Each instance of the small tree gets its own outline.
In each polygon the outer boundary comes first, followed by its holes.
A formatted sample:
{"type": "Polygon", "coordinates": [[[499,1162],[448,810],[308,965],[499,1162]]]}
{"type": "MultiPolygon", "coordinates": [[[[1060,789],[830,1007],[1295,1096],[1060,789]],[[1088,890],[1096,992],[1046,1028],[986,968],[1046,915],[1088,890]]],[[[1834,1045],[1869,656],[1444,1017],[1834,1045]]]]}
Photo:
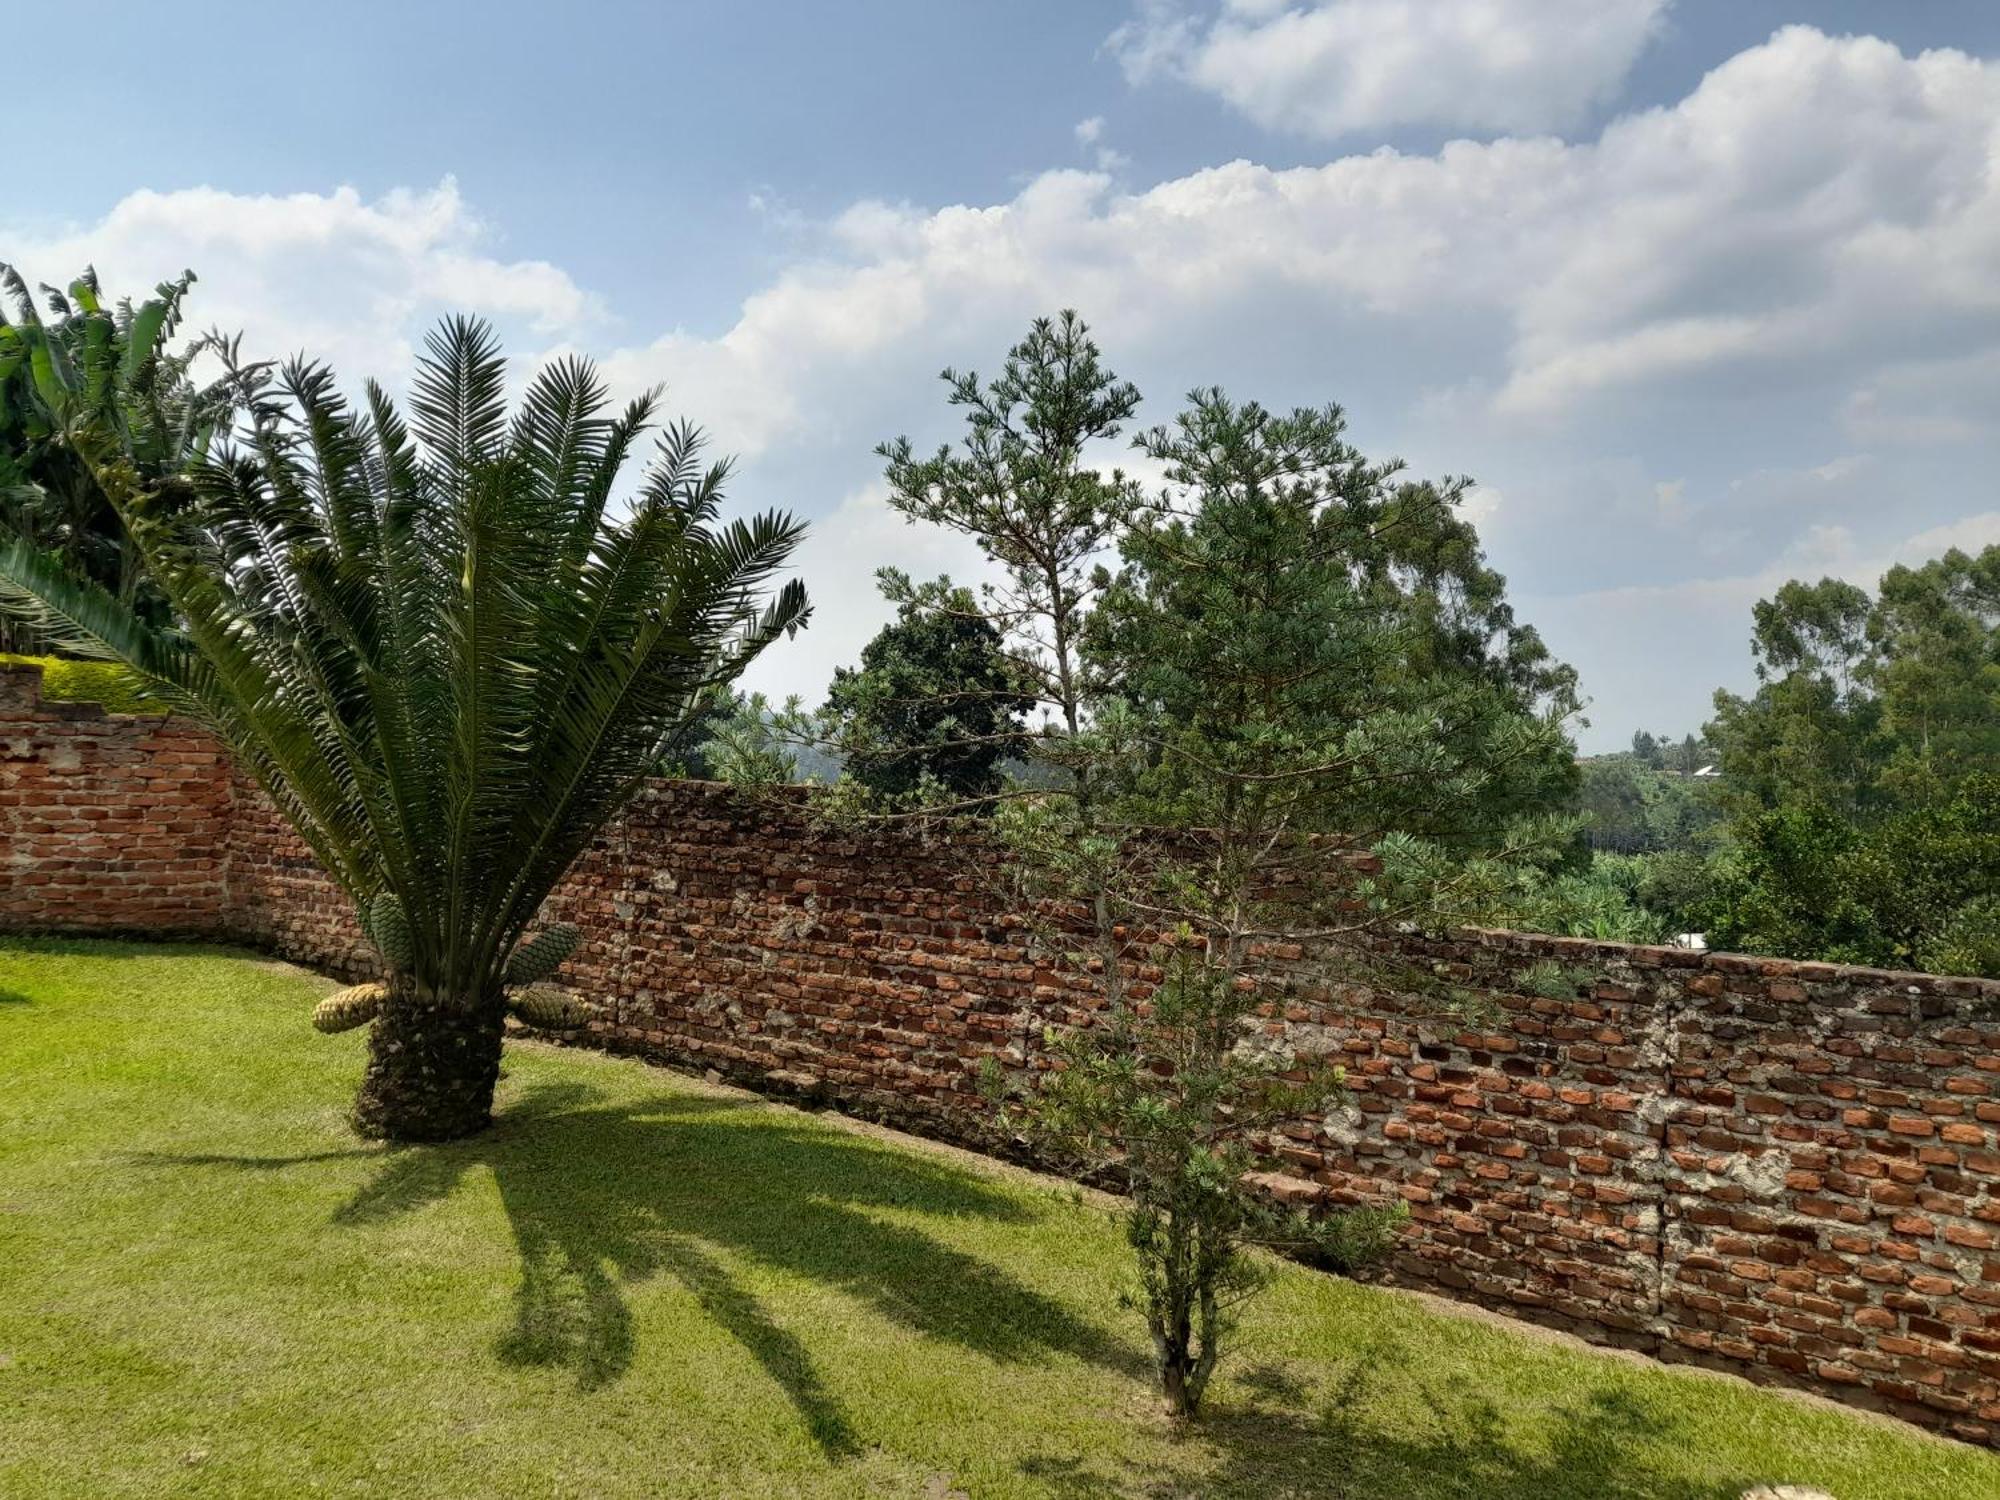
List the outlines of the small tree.
{"type": "MultiPolygon", "coordinates": [[[[1107,589],[1084,640],[1093,678],[1116,686],[1071,748],[1090,767],[1091,796],[1063,789],[1003,809],[998,823],[1019,854],[1033,895],[1060,898],[1098,924],[1089,941],[1131,953],[1124,967],[1098,966],[1104,1013],[1054,1038],[1055,1060],[1015,1101],[1012,1117],[1043,1143],[1122,1179],[1131,1193],[1128,1226],[1163,1390],[1175,1414],[1195,1415],[1228,1337],[1230,1307],[1257,1282],[1244,1245],[1263,1240],[1350,1260],[1384,1233],[1384,1214],[1308,1219],[1274,1213],[1247,1174],[1277,1119],[1328,1103],[1340,1087],[1336,1061],[1287,1043],[1271,1012],[1294,989],[1379,974],[1367,937],[1390,923],[1452,919],[1499,899],[1518,860],[1552,854],[1572,832],[1562,819],[1519,819],[1494,829],[1492,794],[1520,769],[1569,754],[1564,725],[1576,705],[1562,674],[1546,700],[1526,710],[1506,671],[1468,670],[1464,652],[1438,652],[1434,601],[1450,589],[1430,565],[1446,551],[1483,570],[1476,553],[1451,546],[1465,483],[1408,484],[1348,446],[1337,408],[1280,416],[1203,391],[1174,425],[1142,440],[1169,480],[1122,539],[1123,567],[1107,589]]],[[[1513,643],[1500,633],[1481,648],[1503,664],[1513,643]]]]}
{"type": "Polygon", "coordinates": [[[895,619],[865,646],[858,669],[837,671],[821,720],[846,755],[845,771],[880,796],[905,800],[927,786],[950,800],[978,802],[1001,790],[1003,762],[1023,749],[1022,718],[1031,700],[1016,688],[1017,669],[1004,653],[1000,633],[979,609],[972,594],[941,579],[906,596],[895,619]]]}
{"type": "MultiPolygon", "coordinates": [[[[1397,1209],[1363,1209],[1317,1218],[1277,1207],[1245,1181],[1259,1165],[1249,1144],[1277,1125],[1326,1106],[1343,1092],[1343,1072],[1328,1059],[1278,1057],[1243,1045],[1248,1020],[1261,1000],[1208,960],[1191,932],[1185,930],[1154,946],[1162,977],[1140,1002],[1111,1007],[1098,1027],[1072,1029],[1051,1039],[1052,1068],[1025,1101],[1003,1102],[1003,1121],[1033,1138],[1045,1153],[1079,1172],[1113,1174],[1131,1197],[1124,1225],[1137,1262],[1138,1293],[1125,1299],[1147,1318],[1161,1391],[1175,1416],[1196,1416],[1225,1345],[1235,1309],[1263,1285],[1262,1267],[1242,1252],[1251,1243],[1316,1255],[1340,1270],[1363,1265],[1384,1250],[1403,1214],[1397,1209]]],[[[988,1087],[1005,1099],[1005,1080],[989,1068],[988,1087]]]]}
{"type": "MultiPolygon", "coordinates": [[[[685,723],[772,641],[808,617],[799,584],[768,589],[803,530],[781,514],[724,524],[716,520],[728,465],[702,466],[693,429],[669,428],[623,519],[608,513],[622,464],[656,408],[650,395],[607,417],[605,388],[584,361],[558,361],[534,378],[510,422],[500,349],[483,324],[456,319],[433,333],[415,379],[412,428],[372,384],[362,414],[350,411],[325,368],[295,363],[253,409],[243,442],[194,467],[170,491],[131,463],[116,425],[87,417],[69,431],[180,626],[159,630],[109,589],[74,577],[27,540],[0,535],[0,601],[25,608],[74,649],[126,662],[166,702],[211,724],[355,904],[385,963],[385,985],[320,1017],[327,1029],[374,1020],[355,1122],[365,1134],[417,1141],[461,1137],[488,1123],[507,1007],[561,959],[573,934],[521,940],[554,884],[675,743],[685,723]]],[[[106,378],[101,338],[72,376],[78,391],[106,378]]]]}
{"type": "MultiPolygon", "coordinates": [[[[1089,445],[1116,437],[1139,403],[1139,392],[1106,369],[1087,325],[1067,309],[1054,319],[1037,319],[1028,336],[1009,351],[999,377],[983,387],[975,373],[942,372],[951,404],[966,411],[963,448],[917,458],[907,437],[881,444],[892,506],[906,516],[968,535],[1001,570],[1003,578],[980,588],[982,614],[1002,638],[1016,672],[1004,695],[1026,691],[1073,735],[1082,727],[1091,693],[1081,648],[1082,629],[1100,582],[1097,560],[1115,540],[1137,497],[1136,486],[1119,471],[1101,472],[1085,456],[1089,445]]],[[[884,569],[883,587],[893,601],[923,609],[928,602],[904,575],[884,569]]]]}
{"type": "MultiPolygon", "coordinates": [[[[1575,678],[1515,619],[1469,525],[1454,513],[1469,483],[1406,484],[1395,464],[1371,465],[1345,443],[1337,409],[1277,416],[1205,391],[1175,425],[1138,443],[1169,477],[1154,503],[1120,473],[1087,468],[1082,452],[1129,417],[1138,395],[1108,375],[1081,322],[1039,322],[990,388],[947,372],[954,403],[968,409],[965,447],[918,462],[905,441],[883,447],[897,508],[972,536],[1005,573],[978,601],[1050,722],[1030,743],[1027,770],[995,813],[1039,939],[1096,993],[1048,1037],[1052,1065],[1025,1077],[990,1076],[1013,1124],[1076,1169],[1116,1176],[1131,1192],[1129,1227],[1163,1389],[1177,1414],[1195,1414],[1225,1343],[1231,1308],[1258,1280],[1246,1244],[1279,1243],[1349,1264],[1379,1247],[1394,1213],[1280,1215],[1246,1180],[1275,1122],[1338,1095],[1338,1067],[1272,1039],[1268,1011],[1290,985],[1378,970],[1367,935],[1390,923],[1483,914],[1507,893],[1515,863],[1553,854],[1573,827],[1535,814],[1568,801],[1578,776],[1563,725],[1575,708],[1575,678]],[[1273,945],[1322,959],[1286,981],[1265,962],[1273,945]],[[1102,565],[1115,544],[1124,567],[1102,565]]],[[[892,598],[920,603],[908,579],[889,574],[892,598]]]]}

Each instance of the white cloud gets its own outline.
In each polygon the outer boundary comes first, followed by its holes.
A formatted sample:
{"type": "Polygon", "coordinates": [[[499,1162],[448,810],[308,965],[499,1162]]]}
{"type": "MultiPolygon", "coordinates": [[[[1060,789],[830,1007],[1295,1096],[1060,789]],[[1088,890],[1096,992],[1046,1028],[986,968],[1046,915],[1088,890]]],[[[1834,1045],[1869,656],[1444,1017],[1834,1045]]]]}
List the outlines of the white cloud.
{"type": "Polygon", "coordinates": [[[2000,72],[1966,54],[1942,51],[1909,58],[1876,38],[1832,39],[1807,28],[1789,28],[1715,69],[1682,104],[1614,122],[1595,145],[1573,149],[1588,185],[1560,230],[1562,249],[1514,309],[1517,347],[1506,402],[1521,412],[1547,411],[1604,387],[1740,367],[1777,380],[1851,367],[1857,354],[1875,365],[1947,354],[2000,326],[2000,191],[1990,171],[1990,146],[2000,114],[2000,72]]]}
{"type": "Polygon", "coordinates": [[[1914,566],[1939,557],[1954,548],[1974,555],[1991,546],[2000,545],[2000,510],[1989,510],[1932,528],[1905,539],[1892,552],[1892,561],[1914,566]]]}
{"type": "Polygon", "coordinates": [[[1174,0],[1142,0],[1135,17],[1113,33],[1109,45],[1135,83],[1169,73],[1210,92],[1265,128],[1329,139],[1361,131],[1416,125],[1498,132],[1554,131],[1575,126],[1594,107],[1610,100],[1663,18],[1671,0],[1311,0],[1223,0],[1218,11],[1192,10],[1174,0]]]}
{"type": "Polygon", "coordinates": [[[370,201],[349,187],[279,196],[238,194],[207,187],[168,192],[137,191],[122,199],[97,223],[43,235],[0,235],[0,252],[29,277],[64,285],[88,263],[96,265],[109,292],[142,295],[156,282],[190,266],[201,276],[188,311],[197,324],[244,332],[246,350],[269,357],[307,351],[353,379],[368,374],[393,379],[410,366],[421,329],[446,308],[484,313],[505,326],[544,336],[589,329],[601,315],[601,306],[563,271],[543,261],[500,259],[491,252],[492,234],[470,210],[452,179],[424,192],[396,190],[370,201]]]}
{"type": "Polygon", "coordinates": [[[1078,144],[1087,154],[1100,172],[1114,173],[1129,165],[1129,157],[1108,145],[1105,139],[1106,120],[1101,116],[1092,116],[1077,123],[1073,133],[1078,144]]]}
{"type": "Polygon", "coordinates": [[[1541,139],[1451,143],[1430,156],[1380,152],[1282,171],[1240,160],[1125,193],[1104,173],[1048,171],[1007,202],[984,207],[857,204],[828,229],[826,258],[785,271],[719,340],[668,339],[630,356],[637,366],[696,374],[682,389],[736,389],[751,442],[773,441],[815,414],[798,394],[819,379],[841,382],[913,343],[959,360],[1029,314],[1071,302],[1126,341],[1185,341],[1196,326],[1238,349],[1362,329],[1448,343],[1426,368],[1425,391],[1471,381],[1482,420],[1580,423],[1598,397],[1688,386],[1837,384],[1843,405],[1896,369],[1906,383],[1931,360],[2000,346],[2000,175],[1989,173],[1989,143],[2000,134],[2000,70],[1957,52],[1905,57],[1887,43],[1792,28],[1718,68],[1682,103],[1616,121],[1593,143],[1541,139]]]}
{"type": "Polygon", "coordinates": [[[793,640],[768,651],[745,678],[745,688],[762,690],[779,699],[797,693],[809,709],[818,707],[837,667],[854,665],[867,641],[894,617],[894,608],[879,594],[874,575],[883,567],[897,567],[919,581],[945,574],[970,585],[988,576],[990,566],[969,539],[934,526],[914,525],[889,506],[885,481],[867,482],[844,497],[831,513],[817,520],[792,562],[809,584],[817,607],[811,626],[793,640]]]}
{"type": "MultiPolygon", "coordinates": [[[[97,224],[62,236],[0,238],[0,250],[52,280],[95,258],[115,288],[143,286],[190,263],[203,273],[197,318],[248,329],[254,353],[305,347],[394,380],[435,311],[467,304],[508,321],[516,350],[587,349],[623,392],[665,381],[670,409],[700,421],[746,462],[734,494],[745,505],[786,505],[818,522],[801,566],[821,608],[812,632],[760,662],[758,686],[816,696],[885,614],[870,575],[884,561],[921,573],[972,566],[885,510],[873,445],[901,431],[932,444],[958,431],[935,378],[945,364],[990,372],[1030,317],[1074,305],[1093,323],[1112,365],[1146,391],[1145,422],[1166,421],[1183,390],[1212,381],[1275,405],[1347,400],[1363,448],[1404,451],[1420,474],[1466,472],[1482,480],[1475,513],[1526,617],[1581,666],[1612,735],[1688,723],[1714,684],[1747,663],[1748,608],[1775,569],[1837,562],[1845,547],[1872,567],[1986,504],[2000,441],[2000,67],[1952,51],[1905,56],[1886,43],[1793,28],[1721,65],[1681,102],[1616,120],[1596,140],[1455,141],[1430,154],[1379,152],[1282,170],[1239,160],[1131,191],[1105,171],[1050,170],[1001,203],[936,207],[871,201],[786,231],[800,253],[718,333],[677,328],[610,347],[594,299],[556,267],[506,259],[451,185],[364,202],[356,195],[133,194],[97,224]]],[[[1078,148],[1102,149],[1107,128],[1085,121],[1078,148]]]]}
{"type": "Polygon", "coordinates": [[[1092,114],[1089,119],[1076,121],[1076,143],[1083,148],[1100,172],[1117,172],[1133,163],[1131,158],[1104,141],[1104,115],[1092,114]]]}

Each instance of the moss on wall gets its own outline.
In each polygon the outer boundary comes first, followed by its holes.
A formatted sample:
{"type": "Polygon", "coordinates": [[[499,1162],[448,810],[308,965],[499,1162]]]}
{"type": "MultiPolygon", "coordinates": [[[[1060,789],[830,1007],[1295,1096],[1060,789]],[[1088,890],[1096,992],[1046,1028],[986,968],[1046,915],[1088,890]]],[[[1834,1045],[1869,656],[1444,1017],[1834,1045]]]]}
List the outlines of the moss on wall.
{"type": "Polygon", "coordinates": [[[43,669],[42,692],[47,701],[101,703],[108,713],[166,714],[167,707],[146,697],[141,680],[127,668],[117,663],[0,653],[0,663],[40,665],[43,669]]]}

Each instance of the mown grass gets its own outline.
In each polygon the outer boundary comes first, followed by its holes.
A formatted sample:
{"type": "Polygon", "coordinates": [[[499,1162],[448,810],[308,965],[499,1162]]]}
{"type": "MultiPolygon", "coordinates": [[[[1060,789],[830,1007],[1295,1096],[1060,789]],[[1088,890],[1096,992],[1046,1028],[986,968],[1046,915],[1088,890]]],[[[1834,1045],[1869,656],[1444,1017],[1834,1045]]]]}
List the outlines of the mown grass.
{"type": "Polygon", "coordinates": [[[1627,1361],[1431,1310],[1411,1299],[1287,1267],[1249,1318],[1207,1421],[1184,1435],[1162,1420],[1150,1396],[1142,1331],[1118,1303],[1124,1247],[1105,1209],[1059,1185],[701,1086],[632,1062],[526,1044],[512,1049],[496,1127],[458,1146],[396,1149],[358,1143],[342,1121],[361,1058],[361,1035],[321,1038],[305,1022],[320,980],[224,951],[77,942],[0,944],[0,1495],[913,1496],[1463,1497],[1467,1500],[1721,1500],[1763,1480],[1817,1484],[1845,1500],[1968,1500],[2000,1494],[2000,1458],[1736,1383],[1627,1361]]]}

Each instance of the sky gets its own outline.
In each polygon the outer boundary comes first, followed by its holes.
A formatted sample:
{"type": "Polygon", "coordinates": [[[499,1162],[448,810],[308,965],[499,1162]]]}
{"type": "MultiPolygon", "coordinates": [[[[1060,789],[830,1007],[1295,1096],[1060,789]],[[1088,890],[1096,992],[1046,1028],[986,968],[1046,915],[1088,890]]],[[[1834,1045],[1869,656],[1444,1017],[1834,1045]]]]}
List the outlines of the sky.
{"type": "Polygon", "coordinates": [[[86,46],[14,76],[15,143],[0,196],[0,259],[59,284],[90,262],[117,293],[195,269],[194,321],[242,332],[248,353],[324,357],[348,380],[406,381],[426,328],[452,310],[490,317],[524,377],[554,353],[589,353],[621,395],[656,384],[738,462],[732,509],[786,508],[815,523],[797,561],[818,606],[811,629],[758,662],[749,685],[813,702],[887,616],[872,570],[978,572],[968,545],[890,512],[874,446],[900,433],[932,446],[957,432],[935,376],[945,365],[991,372],[1034,316],[1073,306],[1093,325],[1110,365],[1142,389],[1141,425],[1169,421],[1189,389],[1214,384],[1272,407],[1342,404],[1356,444],[1423,477],[1472,476],[1471,511],[1518,610],[1583,677],[1587,751],[1700,727],[1716,688],[1751,685],[1750,607],[1789,577],[1855,579],[2000,536],[2000,5],[1971,0],[767,0],[666,3],[181,4],[169,27],[152,4],[103,0],[86,46]]]}

